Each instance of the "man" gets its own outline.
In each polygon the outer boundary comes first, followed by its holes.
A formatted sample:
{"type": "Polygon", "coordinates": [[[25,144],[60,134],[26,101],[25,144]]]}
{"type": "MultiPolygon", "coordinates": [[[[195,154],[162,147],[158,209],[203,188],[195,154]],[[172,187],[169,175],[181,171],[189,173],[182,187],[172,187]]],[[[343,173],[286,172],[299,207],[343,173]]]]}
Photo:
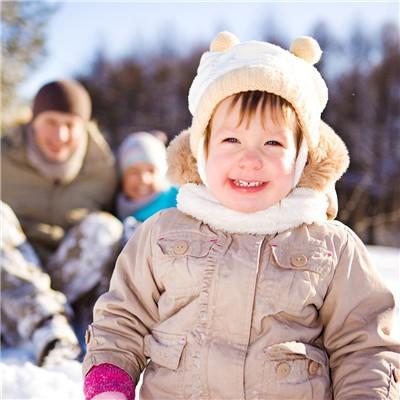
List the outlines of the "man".
{"type": "Polygon", "coordinates": [[[2,140],[1,212],[4,233],[1,245],[2,289],[2,338],[6,343],[13,344],[28,340],[32,341],[38,364],[43,363],[48,353],[63,357],[74,358],[79,349],[76,337],[70,325],[72,314],[70,305],[79,313],[85,313],[88,319],[91,312],[88,301],[107,288],[110,267],[115,259],[122,231],[121,223],[110,214],[103,211],[110,208],[117,185],[117,175],[113,156],[104,138],[91,120],[91,100],[83,86],[75,81],[61,80],[49,83],[41,88],[33,100],[32,117],[27,125],[19,127],[2,140]],[[81,307],[83,301],[87,309],[81,307]]]}

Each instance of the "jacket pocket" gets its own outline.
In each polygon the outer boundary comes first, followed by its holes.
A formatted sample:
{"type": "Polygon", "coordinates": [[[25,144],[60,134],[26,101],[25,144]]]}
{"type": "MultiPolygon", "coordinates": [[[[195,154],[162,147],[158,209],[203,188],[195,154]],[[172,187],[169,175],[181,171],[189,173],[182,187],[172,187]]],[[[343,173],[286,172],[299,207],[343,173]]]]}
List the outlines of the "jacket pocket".
{"type": "Polygon", "coordinates": [[[320,275],[324,275],[330,271],[332,263],[332,254],[324,247],[319,246],[297,247],[292,247],[288,248],[285,246],[271,245],[273,257],[277,265],[278,265],[282,268],[289,269],[293,269],[301,271],[308,271],[320,275]]]}
{"type": "Polygon", "coordinates": [[[177,232],[164,235],[158,239],[157,245],[161,252],[158,273],[167,291],[177,295],[193,295],[199,291],[205,265],[209,254],[215,240],[203,234],[194,232],[177,232]]]}
{"type": "Polygon", "coordinates": [[[327,400],[332,398],[328,362],[328,358],[325,352],[316,347],[306,344],[298,342],[288,342],[270,346],[264,349],[265,361],[263,379],[263,394],[262,398],[269,399],[314,400],[327,400]]]}
{"type": "Polygon", "coordinates": [[[184,350],[186,345],[186,335],[171,334],[153,330],[151,334],[144,337],[144,354],[151,359],[144,370],[143,383],[141,388],[140,397],[144,399],[178,399],[182,400],[186,398],[184,393],[186,377],[185,370],[184,350]]]}
{"type": "Polygon", "coordinates": [[[169,334],[157,331],[153,331],[152,334],[145,336],[144,341],[144,354],[151,359],[151,361],[159,366],[173,370],[177,370],[181,360],[183,350],[186,344],[186,335],[181,335],[169,334]]]}
{"type": "Polygon", "coordinates": [[[271,245],[272,261],[272,269],[266,273],[273,282],[275,293],[277,299],[280,306],[280,310],[294,310],[298,311],[310,304],[314,304],[319,309],[323,302],[330,280],[331,275],[333,268],[332,254],[325,247],[317,246],[299,247],[277,246],[271,245]]]}

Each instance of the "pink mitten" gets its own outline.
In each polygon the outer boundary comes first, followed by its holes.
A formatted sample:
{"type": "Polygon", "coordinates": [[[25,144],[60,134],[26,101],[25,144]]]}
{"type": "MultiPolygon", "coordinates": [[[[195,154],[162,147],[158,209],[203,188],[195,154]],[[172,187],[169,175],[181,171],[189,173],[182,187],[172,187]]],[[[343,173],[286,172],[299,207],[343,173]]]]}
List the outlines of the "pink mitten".
{"type": "MultiPolygon", "coordinates": [[[[84,394],[86,400],[91,400],[96,396],[102,393],[106,396],[105,392],[116,392],[125,396],[127,400],[134,400],[135,396],[135,386],[130,376],[122,369],[112,364],[105,363],[92,367],[85,377],[84,382],[84,394]]],[[[96,398],[96,400],[101,400],[101,396],[96,398]]]]}
{"type": "Polygon", "coordinates": [[[126,396],[124,394],[117,392],[105,392],[101,393],[92,398],[92,400],[127,400],[126,396]]]}

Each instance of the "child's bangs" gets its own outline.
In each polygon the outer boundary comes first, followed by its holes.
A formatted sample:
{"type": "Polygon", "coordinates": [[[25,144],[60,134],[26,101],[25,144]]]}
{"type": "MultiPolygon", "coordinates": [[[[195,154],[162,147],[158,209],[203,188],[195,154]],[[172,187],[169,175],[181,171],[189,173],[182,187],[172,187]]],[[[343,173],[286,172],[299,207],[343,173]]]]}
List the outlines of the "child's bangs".
{"type": "MultiPolygon", "coordinates": [[[[275,124],[283,126],[284,125],[291,127],[296,135],[296,149],[299,150],[302,136],[301,134],[302,130],[296,112],[290,103],[280,96],[264,91],[248,91],[238,93],[232,96],[233,97],[229,108],[230,113],[235,106],[240,100],[240,111],[238,127],[246,120],[246,127],[248,128],[251,120],[256,114],[258,107],[261,106],[261,124],[265,130],[266,110],[270,110],[270,114],[272,119],[275,124]]],[[[204,148],[206,156],[208,155],[208,148],[211,132],[212,118],[205,131],[205,139],[204,148]]]]}
{"type": "Polygon", "coordinates": [[[297,125],[298,125],[296,113],[290,103],[278,95],[263,91],[248,91],[246,92],[242,92],[235,94],[230,106],[230,111],[240,100],[240,113],[238,127],[246,120],[246,127],[248,127],[251,120],[255,115],[259,106],[261,106],[261,122],[264,129],[265,115],[267,107],[270,111],[273,122],[278,125],[288,125],[296,128],[295,130],[297,134],[297,125]]]}

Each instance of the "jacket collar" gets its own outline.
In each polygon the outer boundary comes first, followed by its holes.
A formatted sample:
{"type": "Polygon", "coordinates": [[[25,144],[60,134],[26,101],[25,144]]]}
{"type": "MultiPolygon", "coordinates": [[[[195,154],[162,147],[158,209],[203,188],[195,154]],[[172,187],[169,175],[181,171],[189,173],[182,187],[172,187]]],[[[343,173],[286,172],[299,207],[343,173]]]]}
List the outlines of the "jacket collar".
{"type": "Polygon", "coordinates": [[[39,149],[34,139],[34,131],[30,125],[27,132],[27,137],[26,152],[30,165],[36,169],[41,175],[53,181],[58,181],[64,184],[72,182],[78,175],[82,167],[87,149],[88,135],[86,130],[79,138],[78,146],[66,161],[60,162],[53,162],[48,160],[39,149]]]}
{"type": "Polygon", "coordinates": [[[177,199],[177,208],[184,213],[193,217],[205,223],[215,229],[221,230],[229,233],[252,234],[275,234],[301,225],[322,222],[327,220],[328,200],[326,194],[311,189],[303,188],[296,188],[285,198],[278,203],[264,210],[253,213],[242,213],[227,208],[218,202],[204,185],[190,184],[186,184],[180,187],[177,199]]]}

